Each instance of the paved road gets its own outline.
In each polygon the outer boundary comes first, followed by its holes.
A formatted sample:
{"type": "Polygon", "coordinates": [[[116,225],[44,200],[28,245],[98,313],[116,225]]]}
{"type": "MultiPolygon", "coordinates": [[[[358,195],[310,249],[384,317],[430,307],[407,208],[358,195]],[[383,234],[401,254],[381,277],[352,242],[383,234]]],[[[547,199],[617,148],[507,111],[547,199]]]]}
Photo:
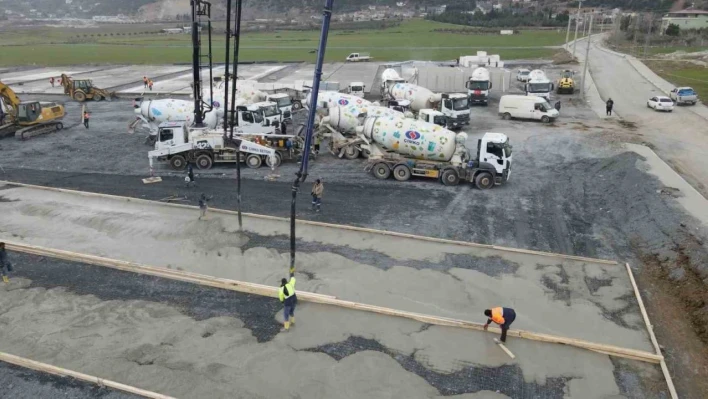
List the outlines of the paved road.
{"type": "MultiPolygon", "coordinates": [[[[657,112],[646,107],[646,103],[649,98],[656,95],[665,95],[662,91],[644,78],[625,58],[599,48],[600,37],[594,37],[590,54],[590,70],[603,100],[614,99],[616,113],[622,118],[637,125],[637,134],[642,136],[648,143],[655,147],[655,151],[690,183],[705,196],[708,195],[708,134],[707,121],[686,107],[678,107],[671,113],[657,112]]],[[[584,60],[587,45],[585,40],[578,43],[577,54],[580,60],[584,60]]]]}

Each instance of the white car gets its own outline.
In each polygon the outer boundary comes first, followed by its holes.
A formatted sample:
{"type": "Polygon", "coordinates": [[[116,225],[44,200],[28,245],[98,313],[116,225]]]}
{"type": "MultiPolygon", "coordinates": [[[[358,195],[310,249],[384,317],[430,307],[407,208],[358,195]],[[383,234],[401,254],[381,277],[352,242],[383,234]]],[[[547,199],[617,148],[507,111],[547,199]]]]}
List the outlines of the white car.
{"type": "Polygon", "coordinates": [[[647,102],[647,107],[652,108],[657,111],[662,110],[660,111],[665,111],[672,112],[674,107],[674,103],[669,97],[661,96],[656,96],[651,98],[647,102]]]}
{"type": "Polygon", "coordinates": [[[530,79],[530,73],[531,71],[527,69],[520,69],[517,71],[516,80],[519,81],[524,82],[528,82],[530,79]]]}

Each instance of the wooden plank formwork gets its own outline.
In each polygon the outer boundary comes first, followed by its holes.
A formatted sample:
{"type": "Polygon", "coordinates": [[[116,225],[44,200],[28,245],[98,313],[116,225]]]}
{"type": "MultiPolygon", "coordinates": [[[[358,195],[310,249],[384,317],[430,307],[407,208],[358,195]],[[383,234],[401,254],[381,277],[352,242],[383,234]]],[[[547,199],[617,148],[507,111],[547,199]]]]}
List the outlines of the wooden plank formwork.
{"type": "Polygon", "coordinates": [[[74,371],[28,359],[18,356],[6,353],[0,352],[0,360],[17,366],[55,375],[72,378],[94,384],[103,387],[107,387],[147,398],[156,399],[176,399],[173,397],[150,391],[105,379],[74,371]]]}

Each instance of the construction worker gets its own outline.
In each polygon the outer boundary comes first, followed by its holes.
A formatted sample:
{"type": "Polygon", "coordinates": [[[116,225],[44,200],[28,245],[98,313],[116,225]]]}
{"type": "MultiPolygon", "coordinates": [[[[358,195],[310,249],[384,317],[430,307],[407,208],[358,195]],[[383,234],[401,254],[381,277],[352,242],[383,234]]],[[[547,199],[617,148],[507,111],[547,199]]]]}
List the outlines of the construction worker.
{"type": "Polygon", "coordinates": [[[50,81],[51,86],[54,87],[55,83],[55,81],[54,77],[50,77],[49,81],[50,81]]]}
{"type": "Polygon", "coordinates": [[[4,242],[0,242],[0,274],[2,275],[2,279],[5,283],[9,283],[9,279],[6,273],[13,271],[12,265],[8,260],[4,242]]]}
{"type": "Polygon", "coordinates": [[[507,334],[509,327],[515,319],[516,315],[514,310],[510,308],[496,307],[497,308],[487,309],[483,312],[488,318],[487,322],[484,326],[484,330],[486,331],[490,323],[494,322],[499,325],[502,331],[501,338],[500,337],[501,342],[505,342],[507,334]]]}
{"type": "Polygon", "coordinates": [[[143,78],[144,86],[144,88],[147,88],[148,86],[148,79],[145,75],[143,78]]]}
{"type": "Polygon", "coordinates": [[[149,80],[148,83],[149,90],[152,91],[153,89],[153,81],[151,80],[149,80]]]}
{"type": "Polygon", "coordinates": [[[200,220],[205,216],[208,209],[208,201],[213,197],[207,197],[203,192],[199,200],[200,215],[199,220],[200,220]]]}
{"type": "Polygon", "coordinates": [[[321,201],[324,189],[321,179],[317,179],[314,184],[311,192],[312,198],[312,210],[317,210],[315,211],[320,212],[321,208],[321,201]]]}
{"type": "Polygon", "coordinates": [[[90,128],[89,127],[89,123],[90,115],[88,111],[86,110],[83,115],[83,122],[86,129],[90,128]]]}
{"type": "Polygon", "coordinates": [[[320,150],[321,139],[319,134],[316,134],[315,137],[315,142],[314,147],[315,155],[318,155],[320,150]]]}
{"type": "Polygon", "coordinates": [[[614,103],[614,102],[610,97],[606,103],[606,114],[607,116],[611,116],[614,103]]]}
{"type": "Polygon", "coordinates": [[[282,135],[286,135],[287,133],[287,127],[285,121],[281,121],[280,126],[280,130],[282,135]]]}
{"type": "Polygon", "coordinates": [[[190,187],[194,185],[195,183],[193,168],[191,164],[192,163],[189,163],[187,169],[187,176],[186,183],[187,187],[190,187]]]}
{"type": "Polygon", "coordinates": [[[290,325],[295,323],[295,318],[294,313],[297,302],[297,297],[295,291],[295,286],[296,280],[293,273],[293,270],[291,270],[289,283],[285,278],[281,278],[281,286],[279,290],[279,299],[284,305],[284,328],[280,330],[282,332],[289,331],[290,325]]]}

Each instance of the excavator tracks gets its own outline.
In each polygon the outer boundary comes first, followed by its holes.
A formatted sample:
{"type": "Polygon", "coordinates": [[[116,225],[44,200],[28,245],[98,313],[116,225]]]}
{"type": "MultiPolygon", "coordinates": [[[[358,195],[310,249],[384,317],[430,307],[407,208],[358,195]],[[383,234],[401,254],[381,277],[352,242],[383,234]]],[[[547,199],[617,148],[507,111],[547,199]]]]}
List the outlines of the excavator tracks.
{"type": "Polygon", "coordinates": [[[62,122],[57,121],[39,125],[24,128],[16,131],[15,133],[15,137],[20,140],[26,140],[32,137],[59,131],[64,127],[62,122]]]}

